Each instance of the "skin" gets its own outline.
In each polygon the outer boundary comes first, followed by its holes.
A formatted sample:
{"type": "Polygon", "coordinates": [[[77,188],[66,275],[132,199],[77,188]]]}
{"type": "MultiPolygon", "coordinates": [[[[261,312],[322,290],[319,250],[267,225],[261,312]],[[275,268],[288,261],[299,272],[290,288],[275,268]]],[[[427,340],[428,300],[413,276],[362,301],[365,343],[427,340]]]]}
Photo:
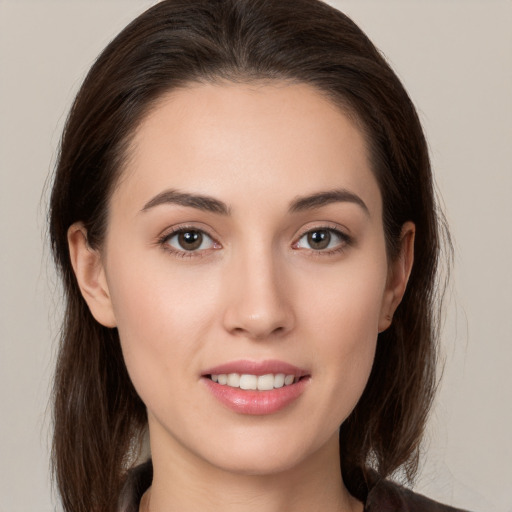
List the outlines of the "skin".
{"type": "Polygon", "coordinates": [[[123,176],[111,199],[106,240],[99,252],[88,247],[84,227],[79,222],[69,229],[70,252],[77,279],[94,317],[104,325],[118,328],[128,372],[147,409],[155,478],[141,509],[150,503],[152,512],[171,510],[273,511],[362,510],[363,505],[351,497],[343,485],[339,470],[338,429],[362,394],[372,366],[378,333],[386,329],[403,295],[412,264],[414,226],[408,222],[402,229],[402,251],[397,261],[388,262],[382,223],[382,198],[368,160],[364,136],[354,123],[316,90],[307,85],[278,83],[194,85],[166,94],[138,127],[123,176]],[[270,415],[244,415],[227,408],[210,394],[200,376],[207,368],[238,359],[256,360],[277,359],[307,370],[310,377],[304,393],[288,407],[270,415]],[[171,203],[148,206],[152,199],[169,190],[209,196],[226,204],[227,214],[171,203]],[[338,200],[291,212],[290,205],[299,198],[331,190],[346,190],[361,200],[338,200]],[[164,238],[175,228],[204,232],[203,245],[191,252],[180,248],[178,237],[164,238]],[[332,240],[327,250],[310,245],[306,232],[329,232],[332,240]]]}

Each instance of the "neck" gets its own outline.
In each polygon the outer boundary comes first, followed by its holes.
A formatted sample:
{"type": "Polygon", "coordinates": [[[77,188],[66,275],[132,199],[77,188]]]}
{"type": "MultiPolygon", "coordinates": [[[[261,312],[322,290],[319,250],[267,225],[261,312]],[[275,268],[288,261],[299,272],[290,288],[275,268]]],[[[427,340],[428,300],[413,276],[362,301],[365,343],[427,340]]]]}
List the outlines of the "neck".
{"type": "Polygon", "coordinates": [[[153,465],[154,478],[153,483],[141,505],[141,512],[167,512],[176,510],[187,512],[203,511],[242,512],[310,512],[314,511],[331,512],[362,512],[364,506],[350,495],[344,486],[341,476],[337,434],[319,451],[293,467],[268,474],[247,474],[229,471],[213,466],[191,454],[184,451],[182,445],[174,446],[172,452],[163,448],[152,441],[153,465]]]}

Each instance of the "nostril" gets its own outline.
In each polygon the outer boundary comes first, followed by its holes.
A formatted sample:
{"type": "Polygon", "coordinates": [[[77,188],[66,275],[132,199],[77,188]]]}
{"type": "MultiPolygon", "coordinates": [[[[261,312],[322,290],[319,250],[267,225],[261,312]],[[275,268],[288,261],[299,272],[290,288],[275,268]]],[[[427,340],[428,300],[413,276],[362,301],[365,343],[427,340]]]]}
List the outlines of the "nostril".
{"type": "Polygon", "coordinates": [[[255,292],[251,293],[245,286],[239,295],[231,295],[224,313],[223,322],[225,329],[234,335],[247,337],[259,340],[283,335],[293,329],[295,319],[291,305],[286,301],[281,301],[265,292],[260,285],[259,294],[255,292]]]}
{"type": "Polygon", "coordinates": [[[231,327],[227,326],[229,331],[234,335],[243,336],[259,340],[269,338],[283,336],[291,328],[283,324],[285,322],[277,321],[273,322],[272,319],[254,315],[250,318],[248,318],[244,321],[236,322],[239,324],[231,327]]]}

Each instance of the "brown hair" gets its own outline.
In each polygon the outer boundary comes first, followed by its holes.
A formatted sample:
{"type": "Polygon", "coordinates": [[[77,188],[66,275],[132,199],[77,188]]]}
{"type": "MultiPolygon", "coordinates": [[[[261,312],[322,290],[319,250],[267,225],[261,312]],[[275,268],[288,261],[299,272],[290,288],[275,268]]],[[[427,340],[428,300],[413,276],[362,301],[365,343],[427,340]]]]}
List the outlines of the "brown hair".
{"type": "Polygon", "coordinates": [[[164,92],[193,82],[283,80],[309,84],[352,113],[366,134],[374,172],[383,197],[383,219],[389,257],[396,257],[402,223],[410,220],[416,224],[415,261],[407,290],[390,328],[379,335],[374,366],[367,387],[355,409],[341,427],[340,446],[343,476],[349,491],[359,496],[357,474],[373,468],[382,478],[403,467],[411,478],[417,465],[420,442],[435,386],[438,290],[435,279],[440,247],[440,225],[435,203],[427,147],[417,114],[402,84],[364,33],[344,14],[317,0],[166,0],[155,5],[127,26],[105,49],[91,69],[74,102],[64,130],[50,204],[50,231],[53,253],[64,283],[66,307],[54,387],[54,472],[66,512],[114,511],[127,468],[133,461],[133,448],[146,424],[146,409],[132,386],[123,361],[117,330],[103,327],[94,320],[78,288],[69,259],[67,231],[72,222],[83,221],[91,248],[101,246],[108,218],[108,201],[123,166],[123,159],[136,126],[164,92]]]}

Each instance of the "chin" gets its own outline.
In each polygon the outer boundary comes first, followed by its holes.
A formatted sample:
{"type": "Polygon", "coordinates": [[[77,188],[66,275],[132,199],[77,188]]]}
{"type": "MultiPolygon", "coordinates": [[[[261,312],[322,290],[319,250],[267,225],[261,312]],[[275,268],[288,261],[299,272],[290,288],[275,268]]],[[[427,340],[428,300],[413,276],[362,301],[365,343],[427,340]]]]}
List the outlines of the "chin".
{"type": "Polygon", "coordinates": [[[237,454],[218,462],[214,464],[217,468],[227,472],[239,475],[256,476],[272,476],[292,470],[302,462],[303,458],[297,453],[271,453],[262,451],[255,453],[249,452],[242,454],[237,454]]]}
{"type": "Polygon", "coordinates": [[[235,474],[253,476],[266,476],[289,472],[302,467],[308,467],[318,459],[324,461],[334,453],[339,453],[338,440],[338,431],[331,435],[312,437],[308,440],[307,436],[299,435],[300,430],[297,426],[292,429],[298,434],[294,436],[291,428],[284,429],[284,432],[275,431],[269,432],[245,432],[237,438],[232,435],[230,443],[210,444],[203,456],[210,464],[219,469],[235,474]]]}

